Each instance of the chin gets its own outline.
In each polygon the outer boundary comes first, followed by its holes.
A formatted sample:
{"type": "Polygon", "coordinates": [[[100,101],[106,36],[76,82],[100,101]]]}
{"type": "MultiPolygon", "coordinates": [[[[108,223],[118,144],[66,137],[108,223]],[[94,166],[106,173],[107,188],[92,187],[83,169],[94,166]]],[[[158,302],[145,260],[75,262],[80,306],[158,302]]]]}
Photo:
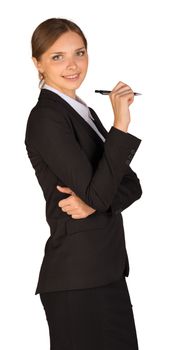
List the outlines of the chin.
{"type": "Polygon", "coordinates": [[[82,82],[83,81],[79,82],[81,81],[77,82],[71,82],[71,83],[66,85],[65,87],[64,85],[64,88],[69,89],[78,89],[80,86],[82,82]]]}

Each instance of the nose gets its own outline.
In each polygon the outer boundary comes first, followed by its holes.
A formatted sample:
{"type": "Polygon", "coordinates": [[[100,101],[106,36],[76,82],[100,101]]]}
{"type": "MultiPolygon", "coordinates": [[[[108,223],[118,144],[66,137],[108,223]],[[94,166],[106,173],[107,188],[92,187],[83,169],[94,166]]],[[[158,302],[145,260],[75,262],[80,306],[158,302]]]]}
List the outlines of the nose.
{"type": "Polygon", "coordinates": [[[77,66],[77,65],[74,59],[73,58],[69,58],[68,62],[67,63],[67,69],[71,70],[75,70],[77,66]]]}

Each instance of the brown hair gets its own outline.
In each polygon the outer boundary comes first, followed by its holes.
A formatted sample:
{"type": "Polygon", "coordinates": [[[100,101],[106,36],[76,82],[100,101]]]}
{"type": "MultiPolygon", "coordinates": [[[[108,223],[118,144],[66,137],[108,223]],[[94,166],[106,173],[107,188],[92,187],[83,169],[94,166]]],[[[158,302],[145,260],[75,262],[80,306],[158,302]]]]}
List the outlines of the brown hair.
{"type": "MultiPolygon", "coordinates": [[[[83,40],[86,50],[87,48],[87,41],[85,36],[79,26],[73,22],[67,19],[61,18],[50,18],[39,24],[32,34],[31,42],[32,52],[32,57],[34,57],[39,61],[41,57],[42,54],[49,49],[58,38],[64,33],[71,31],[75,32],[81,36],[83,40]]],[[[44,78],[43,74],[39,72],[39,78],[40,80],[39,85],[40,89],[43,86],[44,82],[44,78]]]]}

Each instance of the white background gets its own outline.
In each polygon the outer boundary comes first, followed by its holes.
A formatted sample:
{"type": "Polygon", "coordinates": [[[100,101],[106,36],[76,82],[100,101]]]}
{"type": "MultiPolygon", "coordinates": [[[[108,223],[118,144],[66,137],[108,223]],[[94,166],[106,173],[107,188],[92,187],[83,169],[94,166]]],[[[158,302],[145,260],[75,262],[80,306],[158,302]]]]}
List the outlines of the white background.
{"type": "Polygon", "coordinates": [[[121,80],[143,95],[134,98],[134,103],[130,106],[131,116],[129,132],[143,140],[130,165],[140,179],[143,191],[142,198],[122,213],[123,217],[127,246],[130,262],[130,275],[127,280],[132,301],[138,336],[140,350],[187,350],[186,327],[187,323],[186,244],[187,227],[186,222],[187,175],[186,158],[187,147],[186,140],[186,124],[187,114],[186,83],[187,79],[186,64],[186,20],[185,1],[111,1],[61,1],[53,0],[36,2],[6,1],[1,10],[1,27],[0,31],[1,55],[1,134],[0,138],[1,164],[1,242],[0,267],[1,293],[0,302],[1,334],[0,347],[4,350],[15,349],[24,350],[49,350],[49,339],[48,328],[43,308],[38,295],[34,295],[45,243],[49,235],[49,227],[45,220],[45,201],[27,155],[24,143],[26,122],[30,111],[37,101],[39,93],[37,72],[31,59],[30,39],[34,30],[39,23],[51,17],[63,17],[75,21],[82,29],[87,37],[90,62],[88,73],[83,85],[77,92],[97,113],[108,131],[113,123],[113,115],[109,97],[95,94],[94,89],[112,89],[121,80]]]}

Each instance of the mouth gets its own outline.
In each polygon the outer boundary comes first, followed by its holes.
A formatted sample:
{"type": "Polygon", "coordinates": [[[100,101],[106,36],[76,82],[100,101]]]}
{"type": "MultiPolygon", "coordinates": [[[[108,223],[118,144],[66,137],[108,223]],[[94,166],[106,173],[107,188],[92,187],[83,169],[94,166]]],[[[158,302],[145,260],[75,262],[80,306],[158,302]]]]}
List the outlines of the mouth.
{"type": "Polygon", "coordinates": [[[62,76],[63,78],[71,81],[74,81],[78,79],[80,75],[80,73],[77,74],[64,76],[62,76]]]}

